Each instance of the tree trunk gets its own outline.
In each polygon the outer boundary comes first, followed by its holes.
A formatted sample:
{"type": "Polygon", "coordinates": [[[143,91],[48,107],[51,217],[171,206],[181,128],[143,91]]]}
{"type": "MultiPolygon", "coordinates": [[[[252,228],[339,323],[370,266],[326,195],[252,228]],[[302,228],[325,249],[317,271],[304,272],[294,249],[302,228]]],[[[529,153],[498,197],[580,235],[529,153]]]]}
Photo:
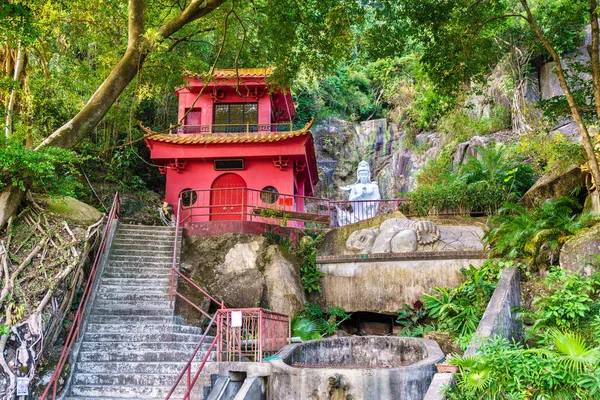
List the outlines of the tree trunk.
{"type": "Polygon", "coordinates": [[[103,118],[120,95],[137,74],[145,58],[149,52],[150,46],[146,39],[140,36],[136,39],[135,44],[129,47],[119,62],[86,104],[73,118],[48,137],[36,147],[36,151],[45,146],[55,146],[65,148],[71,148],[88,135],[103,118]]]}
{"type": "Polygon", "coordinates": [[[8,138],[12,135],[13,122],[13,115],[16,103],[17,92],[17,88],[21,79],[22,72],[24,68],[25,60],[25,52],[22,44],[19,40],[18,46],[15,65],[14,69],[13,84],[14,85],[11,91],[6,111],[5,124],[5,137],[8,138]]]}
{"type": "Polygon", "coordinates": [[[7,186],[0,194],[0,229],[6,224],[11,216],[15,214],[21,202],[24,197],[24,192],[18,188],[11,186],[7,186]]]}
{"type": "MultiPolygon", "coordinates": [[[[574,97],[567,83],[565,71],[562,65],[560,56],[551,43],[537,25],[526,0],[519,0],[527,13],[527,20],[530,26],[540,41],[552,57],[555,68],[555,72],[568,103],[571,114],[578,127],[586,153],[594,186],[600,185],[600,168],[586,124],[581,115],[574,97]]],[[[593,190],[590,194],[594,200],[598,200],[600,196],[598,190],[593,190]]],[[[592,204],[600,204],[600,201],[593,201],[592,204]]]]}

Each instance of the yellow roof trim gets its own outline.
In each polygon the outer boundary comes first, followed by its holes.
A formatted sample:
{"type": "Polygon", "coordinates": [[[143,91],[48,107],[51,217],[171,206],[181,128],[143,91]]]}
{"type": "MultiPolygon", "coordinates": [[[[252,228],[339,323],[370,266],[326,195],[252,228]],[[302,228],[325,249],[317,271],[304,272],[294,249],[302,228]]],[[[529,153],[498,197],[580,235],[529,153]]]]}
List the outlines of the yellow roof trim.
{"type": "Polygon", "coordinates": [[[310,132],[314,118],[301,129],[295,131],[285,132],[244,133],[228,134],[223,134],[219,133],[215,134],[164,134],[153,132],[148,128],[141,126],[142,130],[146,133],[146,139],[165,143],[182,144],[210,144],[233,143],[262,143],[275,142],[305,135],[310,132]]]}

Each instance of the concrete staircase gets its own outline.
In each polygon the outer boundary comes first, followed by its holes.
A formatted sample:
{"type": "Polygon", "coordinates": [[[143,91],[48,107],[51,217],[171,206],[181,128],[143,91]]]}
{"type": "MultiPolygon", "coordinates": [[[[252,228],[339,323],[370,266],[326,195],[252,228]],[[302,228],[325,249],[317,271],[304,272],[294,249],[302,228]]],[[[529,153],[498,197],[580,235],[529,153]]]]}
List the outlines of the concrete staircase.
{"type": "MultiPolygon", "coordinates": [[[[73,371],[71,384],[65,400],[132,399],[164,399],[187,362],[202,333],[201,329],[180,323],[169,305],[169,294],[171,279],[171,266],[176,228],[167,227],[126,225],[120,224],[110,251],[108,262],[103,271],[92,304],[88,307],[86,323],[73,371]]],[[[181,384],[172,399],[180,399],[184,389],[181,384]]],[[[205,354],[204,350],[195,358],[198,363],[205,354]]],[[[213,338],[207,338],[205,345],[207,349],[213,338]]],[[[211,383],[199,382],[197,386],[202,387],[211,383]]]]}

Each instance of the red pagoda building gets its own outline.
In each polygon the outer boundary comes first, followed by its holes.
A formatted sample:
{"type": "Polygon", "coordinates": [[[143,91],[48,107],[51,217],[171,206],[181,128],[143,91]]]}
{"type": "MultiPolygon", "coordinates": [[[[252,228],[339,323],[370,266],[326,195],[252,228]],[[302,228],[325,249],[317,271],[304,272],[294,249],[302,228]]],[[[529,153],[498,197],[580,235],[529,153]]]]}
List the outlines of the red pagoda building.
{"type": "Polygon", "coordinates": [[[186,86],[177,90],[179,102],[178,120],[183,122],[166,134],[158,134],[144,128],[147,135],[145,141],[150,150],[152,159],[166,176],[166,190],[165,199],[176,211],[181,197],[181,223],[226,220],[244,220],[265,221],[285,215],[297,216],[306,213],[307,197],[311,196],[318,179],[313,139],[310,130],[312,121],[301,129],[294,130],[291,122],[296,112],[289,89],[270,88],[265,80],[272,72],[271,68],[256,69],[215,70],[211,79],[202,75],[188,77],[186,86]]]}

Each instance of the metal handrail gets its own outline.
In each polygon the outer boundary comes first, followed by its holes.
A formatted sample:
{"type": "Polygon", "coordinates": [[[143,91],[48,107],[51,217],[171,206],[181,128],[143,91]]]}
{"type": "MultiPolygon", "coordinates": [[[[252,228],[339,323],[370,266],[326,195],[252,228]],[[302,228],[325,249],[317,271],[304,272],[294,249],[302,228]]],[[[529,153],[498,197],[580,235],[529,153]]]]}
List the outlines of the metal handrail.
{"type": "Polygon", "coordinates": [[[189,400],[191,391],[193,388],[201,372],[218,340],[218,335],[215,336],[208,350],[204,356],[200,365],[192,381],[191,376],[191,370],[193,361],[203,344],[207,334],[214,324],[217,318],[218,313],[215,313],[208,326],[205,330],[203,334],[186,365],[180,373],[171,389],[165,398],[165,400],[170,399],[172,395],[185,375],[187,375],[187,390],[182,400],[189,400]]]}
{"type": "Polygon", "coordinates": [[[120,213],[120,199],[118,191],[114,197],[113,201],[97,252],[96,253],[94,259],[84,291],[72,325],[67,336],[62,352],[54,372],[43,393],[40,400],[45,400],[52,389],[52,399],[55,400],[57,397],[58,384],[60,376],[69,356],[73,344],[78,341],[83,318],[87,305],[92,293],[97,272],[100,261],[106,250],[108,233],[112,227],[114,220],[118,220],[120,213]]]}
{"type": "Polygon", "coordinates": [[[202,313],[206,317],[210,318],[210,315],[196,305],[182,294],[178,292],[176,288],[177,278],[180,277],[194,288],[200,292],[206,297],[218,305],[222,308],[225,308],[225,303],[216,299],[190,279],[180,272],[178,259],[179,253],[180,230],[181,218],[181,195],[178,202],[176,222],[176,230],[172,260],[171,277],[170,300],[170,307],[173,308],[174,304],[175,296],[180,298],[202,313]]]}

